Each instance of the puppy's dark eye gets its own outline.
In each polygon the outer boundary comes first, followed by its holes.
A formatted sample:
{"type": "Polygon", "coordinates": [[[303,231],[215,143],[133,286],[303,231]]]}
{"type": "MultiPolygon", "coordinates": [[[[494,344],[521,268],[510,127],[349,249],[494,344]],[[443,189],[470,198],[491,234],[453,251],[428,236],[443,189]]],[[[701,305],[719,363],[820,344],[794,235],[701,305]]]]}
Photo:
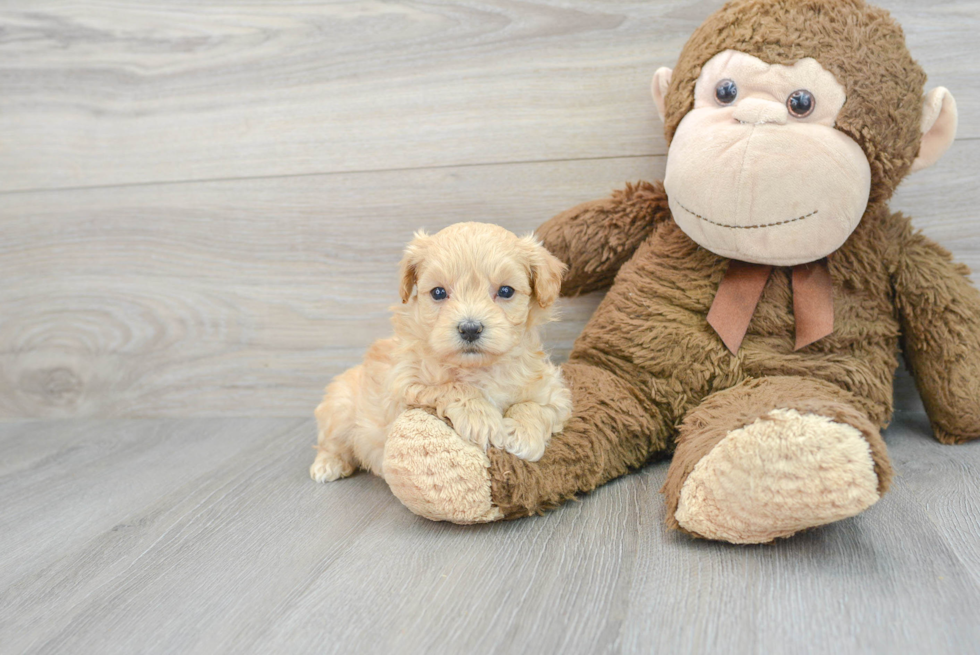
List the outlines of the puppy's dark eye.
{"type": "Polygon", "coordinates": [[[734,81],[730,79],[724,79],[717,84],[715,90],[715,96],[718,103],[722,105],[726,105],[730,104],[736,99],[738,90],[734,81]]]}
{"type": "Polygon", "coordinates": [[[440,287],[436,287],[431,290],[430,294],[433,299],[434,300],[438,301],[446,299],[448,296],[447,292],[444,288],[440,287]]]}
{"type": "Polygon", "coordinates": [[[501,298],[508,299],[512,297],[515,292],[513,288],[508,286],[501,286],[498,290],[497,295],[501,298]]]}
{"type": "Polygon", "coordinates": [[[787,100],[787,106],[791,114],[798,118],[802,118],[811,114],[815,106],[815,99],[811,93],[803,88],[792,93],[787,100]]]}

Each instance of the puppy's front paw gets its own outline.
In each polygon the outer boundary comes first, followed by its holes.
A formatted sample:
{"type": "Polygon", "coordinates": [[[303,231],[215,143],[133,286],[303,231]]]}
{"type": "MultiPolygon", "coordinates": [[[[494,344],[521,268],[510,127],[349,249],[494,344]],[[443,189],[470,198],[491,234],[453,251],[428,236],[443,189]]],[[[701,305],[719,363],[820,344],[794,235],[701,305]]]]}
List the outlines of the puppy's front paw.
{"type": "Polygon", "coordinates": [[[455,430],[459,436],[485,450],[495,437],[504,431],[502,414],[495,407],[484,401],[469,401],[464,403],[455,403],[446,407],[444,414],[452,423],[455,430]]]}
{"type": "Polygon", "coordinates": [[[508,451],[516,456],[529,461],[538,461],[543,455],[551,436],[550,431],[545,429],[541,424],[535,421],[527,422],[508,417],[503,420],[505,430],[492,441],[493,445],[508,451]]]}
{"type": "Polygon", "coordinates": [[[348,477],[354,472],[355,468],[352,463],[344,460],[341,456],[323,451],[318,451],[317,457],[310,468],[310,475],[313,480],[319,483],[333,481],[343,477],[348,477]]]}

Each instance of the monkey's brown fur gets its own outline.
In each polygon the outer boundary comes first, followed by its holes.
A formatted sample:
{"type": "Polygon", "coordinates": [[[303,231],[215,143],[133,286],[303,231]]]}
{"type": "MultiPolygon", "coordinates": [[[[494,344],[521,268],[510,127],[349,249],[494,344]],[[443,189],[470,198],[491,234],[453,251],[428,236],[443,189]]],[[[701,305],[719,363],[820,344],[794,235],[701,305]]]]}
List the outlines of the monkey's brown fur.
{"type": "Polygon", "coordinates": [[[729,261],[699,247],[674,224],[662,183],[630,185],[608,199],[586,203],[552,218],[537,231],[548,249],[571,267],[562,289],[568,296],[609,287],[609,292],[576,343],[564,372],[573,392],[575,415],[537,463],[526,462],[497,449],[489,451],[492,501],[508,519],[544,511],[678,448],[665,488],[671,525],[681,485],[698,461],[729,431],[781,407],[823,415],[857,428],[869,443],[880,493],[886,489],[892,473],[879,431],[892,415],[892,383],[900,346],[914,375],[938,440],[955,444],[980,436],[980,296],[946,251],[912,229],[907,218],[889,211],[886,202],[918,153],[924,74],[905,48],[903,32],[884,11],[855,0],[825,2],[744,0],[730,3],[700,26],[683,50],[669,86],[665,124],[668,141],[693,103],[693,86],[705,61],[729,47],[780,65],[813,56],[844,85],[848,97],[835,125],[862,147],[872,168],[870,202],[859,226],[829,261],[834,290],[835,321],[833,334],[795,352],[790,270],[777,268],[769,280],[738,355],[731,355],[705,318],[729,261]],[[752,18],[733,22],[735,14],[752,18]]]}

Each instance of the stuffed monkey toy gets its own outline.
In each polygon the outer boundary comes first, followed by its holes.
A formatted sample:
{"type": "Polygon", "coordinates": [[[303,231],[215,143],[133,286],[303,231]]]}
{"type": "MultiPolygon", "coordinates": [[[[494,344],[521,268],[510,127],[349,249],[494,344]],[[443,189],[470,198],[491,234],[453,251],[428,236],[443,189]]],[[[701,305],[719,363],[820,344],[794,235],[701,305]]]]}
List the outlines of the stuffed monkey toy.
{"type": "Polygon", "coordinates": [[[858,514],[888,490],[892,469],[881,433],[892,415],[893,380],[900,348],[919,388],[937,440],[952,444],[980,437],[980,296],[948,252],[913,229],[908,219],[886,205],[902,178],[937,161],[953,140],[956,124],[955,100],[943,87],[924,93],[925,75],[906,49],[902,30],[885,11],[858,0],[735,0],[708,18],[687,41],[674,70],[658,69],[651,87],[669,146],[664,182],[632,184],[608,198],[583,204],[552,218],[537,231],[545,246],[570,267],[561,291],[569,296],[606,288],[608,293],[576,342],[563,372],[573,394],[574,415],[536,463],[497,449],[483,451],[459,439],[448,425],[423,410],[409,410],[394,424],[383,468],[391,489],[412,511],[432,519],[469,524],[538,514],[654,460],[673,455],[664,487],[667,524],[698,537],[737,543],[762,543],[858,514]]]}

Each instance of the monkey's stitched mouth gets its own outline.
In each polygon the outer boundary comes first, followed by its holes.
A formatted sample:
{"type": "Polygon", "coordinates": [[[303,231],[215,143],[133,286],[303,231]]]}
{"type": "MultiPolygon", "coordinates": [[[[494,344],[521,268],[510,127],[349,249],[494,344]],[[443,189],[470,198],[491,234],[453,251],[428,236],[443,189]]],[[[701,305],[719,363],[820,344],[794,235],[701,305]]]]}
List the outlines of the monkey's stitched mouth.
{"type": "Polygon", "coordinates": [[[819,210],[815,210],[805,215],[794,218],[769,223],[743,226],[739,225],[729,225],[717,222],[706,217],[700,215],[684,206],[684,205],[678,202],[677,204],[684,210],[699,219],[710,224],[721,227],[731,229],[756,229],[777,226],[800,221],[813,216],[817,214],[819,210]]]}

